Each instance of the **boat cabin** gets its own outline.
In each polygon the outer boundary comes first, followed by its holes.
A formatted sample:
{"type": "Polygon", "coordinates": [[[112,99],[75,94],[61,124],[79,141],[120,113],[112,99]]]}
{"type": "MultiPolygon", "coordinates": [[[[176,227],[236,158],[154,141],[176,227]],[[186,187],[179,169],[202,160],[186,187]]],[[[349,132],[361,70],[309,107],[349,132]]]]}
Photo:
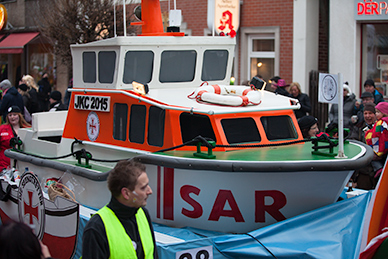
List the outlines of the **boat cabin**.
{"type": "MultiPolygon", "coordinates": [[[[209,85],[229,85],[234,53],[235,40],[228,37],[118,37],[71,47],[74,61],[74,86],[66,124],[63,135],[64,138],[75,138],[91,142],[153,152],[165,148],[176,146],[189,141],[198,136],[211,138],[218,144],[263,144],[292,141],[302,138],[292,109],[299,108],[299,104],[286,97],[262,90],[260,104],[237,107],[200,102],[187,97],[205,82],[209,85]],[[149,89],[146,95],[133,91],[133,82],[147,84],[149,89]]],[[[180,148],[182,150],[195,150],[193,146],[180,148]]],[[[225,150],[223,147],[214,150],[225,150]]]]}

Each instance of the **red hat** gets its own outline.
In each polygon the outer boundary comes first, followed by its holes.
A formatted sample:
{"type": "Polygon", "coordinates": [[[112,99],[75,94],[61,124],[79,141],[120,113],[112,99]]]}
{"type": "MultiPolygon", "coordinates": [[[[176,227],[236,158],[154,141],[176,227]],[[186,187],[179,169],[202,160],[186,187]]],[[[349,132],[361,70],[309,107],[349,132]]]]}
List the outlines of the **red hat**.
{"type": "Polygon", "coordinates": [[[386,102],[382,102],[378,103],[375,107],[375,109],[377,109],[384,114],[387,114],[388,116],[388,103],[386,102]]]}
{"type": "Polygon", "coordinates": [[[276,85],[276,82],[275,84],[276,86],[281,87],[286,87],[290,85],[287,85],[284,79],[279,79],[276,85]]]}

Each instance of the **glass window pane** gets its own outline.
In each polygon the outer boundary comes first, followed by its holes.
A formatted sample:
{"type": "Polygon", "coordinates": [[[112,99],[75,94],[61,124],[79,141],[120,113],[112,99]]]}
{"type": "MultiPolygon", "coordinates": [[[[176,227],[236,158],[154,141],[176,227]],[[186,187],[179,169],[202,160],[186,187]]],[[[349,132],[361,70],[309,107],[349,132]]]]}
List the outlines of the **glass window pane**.
{"type": "Polygon", "coordinates": [[[373,79],[376,84],[376,88],[379,89],[379,86],[382,86],[384,95],[386,95],[385,90],[386,86],[388,83],[388,67],[387,63],[388,59],[388,29],[386,24],[364,24],[363,27],[364,42],[363,47],[363,52],[364,56],[363,61],[363,65],[364,73],[366,73],[366,79],[373,79]]]}
{"type": "Polygon", "coordinates": [[[118,103],[114,103],[114,119],[113,124],[114,122],[113,129],[113,135],[114,139],[123,141],[126,139],[127,125],[128,108],[127,104],[118,103]]]}
{"type": "Polygon", "coordinates": [[[224,50],[208,50],[204,52],[204,55],[202,73],[201,80],[203,81],[218,80],[222,80],[225,78],[226,74],[227,65],[228,59],[228,51],[224,50]]]}
{"type": "Polygon", "coordinates": [[[98,54],[98,68],[99,82],[102,83],[113,83],[116,61],[116,55],[115,51],[100,51],[98,54]]]}
{"type": "Polygon", "coordinates": [[[150,145],[157,146],[163,146],[164,136],[165,114],[165,110],[158,107],[152,106],[151,105],[149,112],[148,134],[148,142],[150,145]]]}
{"type": "Polygon", "coordinates": [[[229,144],[239,143],[254,142],[260,142],[261,140],[260,134],[257,127],[256,123],[253,118],[239,118],[235,119],[226,119],[220,120],[226,137],[229,144]]]}
{"type": "Polygon", "coordinates": [[[196,61],[197,53],[193,50],[187,50],[183,51],[163,51],[161,56],[161,60],[160,77],[159,79],[161,83],[168,82],[189,82],[193,81],[195,73],[196,61]]]}
{"type": "Polygon", "coordinates": [[[256,52],[259,51],[275,51],[275,46],[274,39],[254,39],[252,42],[252,51],[256,52]]]}
{"type": "Polygon", "coordinates": [[[267,82],[268,82],[268,80],[274,76],[275,71],[275,59],[271,58],[251,58],[250,67],[250,78],[252,78],[257,75],[261,75],[263,79],[267,82]]]}
{"type": "Polygon", "coordinates": [[[212,139],[216,142],[216,139],[210,120],[208,116],[204,115],[186,113],[182,113],[180,116],[180,125],[181,129],[182,141],[184,143],[191,140],[196,137],[200,135],[204,137],[212,139]]]}
{"type": "Polygon", "coordinates": [[[152,51],[128,51],[125,56],[124,72],[123,79],[124,84],[130,84],[134,81],[144,84],[151,82],[153,70],[154,54],[152,51]]]}
{"type": "Polygon", "coordinates": [[[268,140],[277,140],[292,139],[296,139],[297,137],[296,131],[290,117],[285,115],[283,116],[279,116],[263,117],[261,118],[261,122],[263,126],[268,140]]]}
{"type": "Polygon", "coordinates": [[[143,105],[132,105],[131,108],[130,118],[129,137],[129,141],[136,143],[140,143],[140,144],[144,143],[145,128],[146,120],[146,107],[143,105]]]}
{"type": "Polygon", "coordinates": [[[83,52],[83,61],[82,59],[83,65],[83,81],[86,83],[95,83],[96,81],[96,56],[95,52],[83,52]]]}

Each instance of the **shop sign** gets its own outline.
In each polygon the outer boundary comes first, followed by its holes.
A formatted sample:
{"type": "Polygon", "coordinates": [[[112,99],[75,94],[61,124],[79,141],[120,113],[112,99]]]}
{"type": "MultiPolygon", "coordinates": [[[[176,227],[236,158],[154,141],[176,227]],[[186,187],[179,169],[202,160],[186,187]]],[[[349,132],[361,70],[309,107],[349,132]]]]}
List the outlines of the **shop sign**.
{"type": "Polygon", "coordinates": [[[240,0],[215,0],[215,13],[214,17],[215,29],[219,35],[228,35],[235,38],[239,25],[239,14],[240,0]]]}
{"type": "Polygon", "coordinates": [[[0,4],[0,31],[4,29],[7,23],[7,17],[8,19],[7,12],[7,11],[4,5],[0,4]]]}
{"type": "Polygon", "coordinates": [[[358,20],[388,20],[388,1],[383,1],[363,0],[356,0],[354,1],[355,11],[355,19],[358,20]]]}

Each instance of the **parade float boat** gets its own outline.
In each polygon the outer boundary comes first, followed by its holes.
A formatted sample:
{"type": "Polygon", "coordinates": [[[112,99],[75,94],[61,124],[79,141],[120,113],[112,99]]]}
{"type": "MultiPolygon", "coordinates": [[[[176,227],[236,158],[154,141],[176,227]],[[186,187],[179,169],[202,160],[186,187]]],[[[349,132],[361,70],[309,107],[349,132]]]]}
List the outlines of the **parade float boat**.
{"type": "MultiPolygon", "coordinates": [[[[154,222],[173,227],[186,226],[228,233],[245,233],[336,202],[355,169],[365,166],[371,161],[374,152],[361,142],[345,141],[344,146],[344,157],[336,157],[339,150],[334,140],[304,140],[293,111],[301,107],[297,100],[266,91],[259,79],[250,86],[229,85],[235,49],[235,37],[188,37],[178,32],[164,33],[161,23],[159,0],[142,1],[143,10],[155,6],[158,14],[144,11],[142,36],[122,36],[84,44],[72,45],[74,86],[68,111],[33,114],[32,127],[19,130],[20,146],[6,151],[18,172],[30,171],[21,176],[19,186],[1,179],[3,201],[0,205],[1,218],[17,218],[35,226],[44,240],[51,248],[66,239],[70,252],[75,248],[79,214],[90,209],[99,209],[109,202],[110,196],[106,181],[109,172],[119,160],[134,158],[146,165],[153,193],[149,198],[147,206],[154,222]],[[42,194],[41,184],[52,178],[61,178],[65,173],[71,176],[77,203],[60,198],[51,201],[42,194]],[[151,22],[161,26],[148,27],[151,22]]],[[[68,255],[55,254],[55,257],[68,258],[68,255]]]]}

